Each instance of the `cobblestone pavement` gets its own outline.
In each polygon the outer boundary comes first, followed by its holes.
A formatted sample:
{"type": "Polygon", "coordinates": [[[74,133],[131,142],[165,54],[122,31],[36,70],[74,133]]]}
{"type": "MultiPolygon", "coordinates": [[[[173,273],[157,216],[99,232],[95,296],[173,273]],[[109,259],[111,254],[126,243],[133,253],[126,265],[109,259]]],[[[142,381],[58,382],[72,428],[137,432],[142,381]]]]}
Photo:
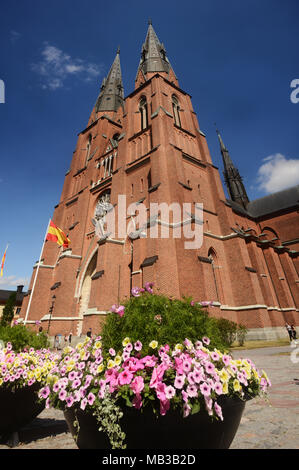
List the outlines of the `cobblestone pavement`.
{"type": "MultiPolygon", "coordinates": [[[[265,369],[272,383],[269,395],[269,402],[259,399],[252,400],[247,403],[238,431],[230,449],[299,449],[299,344],[296,349],[289,346],[272,348],[263,348],[246,351],[234,351],[233,357],[250,358],[260,370],[265,369]],[[291,353],[295,354],[298,359],[297,364],[291,361],[291,353]]],[[[27,427],[22,429],[17,436],[19,441],[15,441],[12,447],[0,443],[0,449],[78,449],[67,428],[62,410],[45,410],[27,427]]]]}

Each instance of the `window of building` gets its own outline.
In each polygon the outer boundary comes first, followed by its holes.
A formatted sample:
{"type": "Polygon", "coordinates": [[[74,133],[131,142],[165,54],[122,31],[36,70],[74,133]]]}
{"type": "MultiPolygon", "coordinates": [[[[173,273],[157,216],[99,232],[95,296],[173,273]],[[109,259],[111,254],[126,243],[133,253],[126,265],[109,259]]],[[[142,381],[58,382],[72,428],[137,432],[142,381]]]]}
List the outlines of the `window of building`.
{"type": "Polygon", "coordinates": [[[173,114],[175,125],[178,125],[176,126],[181,127],[180,112],[180,108],[178,98],[174,95],[172,95],[172,104],[173,114]]]}
{"type": "Polygon", "coordinates": [[[141,117],[141,130],[143,130],[147,128],[148,126],[148,120],[147,105],[147,101],[145,96],[143,96],[140,101],[139,104],[139,109],[141,117]]]}
{"type": "Polygon", "coordinates": [[[88,141],[86,149],[86,155],[85,166],[89,158],[90,154],[92,140],[92,136],[93,135],[89,134],[88,139],[88,141]]]}

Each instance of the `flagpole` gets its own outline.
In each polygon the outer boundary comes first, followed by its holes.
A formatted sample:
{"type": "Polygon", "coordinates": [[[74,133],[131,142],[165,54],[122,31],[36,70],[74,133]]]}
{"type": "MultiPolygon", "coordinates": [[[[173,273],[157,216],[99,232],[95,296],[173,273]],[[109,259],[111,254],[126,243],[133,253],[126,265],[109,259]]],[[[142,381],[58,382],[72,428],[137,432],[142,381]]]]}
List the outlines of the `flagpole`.
{"type": "Polygon", "coordinates": [[[37,268],[36,273],[33,284],[27,308],[25,317],[24,324],[26,324],[30,307],[36,282],[40,265],[43,251],[46,239],[50,224],[51,219],[50,217],[48,224],[44,238],[41,251],[40,254],[37,268]]]}

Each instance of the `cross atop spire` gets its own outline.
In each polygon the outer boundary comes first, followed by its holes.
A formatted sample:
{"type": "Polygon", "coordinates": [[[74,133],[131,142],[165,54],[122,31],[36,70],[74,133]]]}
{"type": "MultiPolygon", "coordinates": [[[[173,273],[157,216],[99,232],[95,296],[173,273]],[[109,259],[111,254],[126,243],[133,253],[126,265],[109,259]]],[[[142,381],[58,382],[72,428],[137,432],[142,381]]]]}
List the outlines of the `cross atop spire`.
{"type": "Polygon", "coordinates": [[[169,73],[171,66],[166,54],[165,46],[160,41],[157,36],[152,25],[152,21],[150,18],[148,21],[148,29],[145,41],[142,47],[141,58],[138,69],[137,76],[140,69],[143,73],[145,75],[150,72],[164,72],[169,73]]]}
{"type": "Polygon", "coordinates": [[[121,70],[120,61],[120,48],[118,47],[114,61],[111,67],[107,77],[103,79],[99,96],[96,103],[96,112],[103,111],[117,111],[118,107],[123,104],[124,96],[124,91],[123,87],[121,70]]]}
{"type": "Polygon", "coordinates": [[[223,173],[228,192],[231,200],[236,202],[245,208],[249,202],[246,190],[241,177],[238,170],[234,165],[230,157],[229,152],[225,146],[223,142],[222,138],[218,129],[216,130],[220,144],[220,148],[222,156],[224,167],[224,171],[223,173]]]}

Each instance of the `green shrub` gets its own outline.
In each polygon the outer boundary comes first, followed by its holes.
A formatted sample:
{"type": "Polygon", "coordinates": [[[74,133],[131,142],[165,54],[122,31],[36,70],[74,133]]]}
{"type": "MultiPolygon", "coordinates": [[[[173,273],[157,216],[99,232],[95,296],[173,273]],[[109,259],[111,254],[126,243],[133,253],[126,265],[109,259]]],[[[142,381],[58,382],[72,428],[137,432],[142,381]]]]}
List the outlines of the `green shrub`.
{"type": "Polygon", "coordinates": [[[236,337],[237,336],[238,345],[241,346],[245,345],[244,344],[246,335],[248,331],[245,326],[240,324],[241,325],[238,325],[237,333],[236,337]]]}
{"type": "Polygon", "coordinates": [[[3,310],[2,315],[0,322],[0,326],[10,326],[14,316],[14,310],[16,302],[16,297],[17,293],[16,292],[12,292],[9,297],[5,305],[3,310]]]}
{"type": "Polygon", "coordinates": [[[224,318],[218,318],[217,321],[218,326],[222,340],[226,347],[230,348],[236,338],[237,334],[238,327],[237,323],[234,322],[224,318]]]}
{"type": "Polygon", "coordinates": [[[139,297],[133,297],[124,303],[125,313],[121,318],[117,313],[109,313],[106,318],[101,334],[102,338],[103,348],[106,353],[111,347],[117,351],[122,350],[122,342],[124,338],[129,337],[132,343],[140,340],[144,347],[144,352],[149,352],[149,343],[154,339],[161,345],[168,344],[171,348],[178,343],[182,343],[186,338],[194,342],[201,339],[205,336],[209,337],[211,341],[209,348],[217,348],[223,352],[227,345],[224,343],[219,329],[217,320],[208,316],[198,304],[191,305],[190,299],[178,300],[170,299],[162,295],[151,294],[146,292],[139,297]]]}
{"type": "Polygon", "coordinates": [[[27,328],[23,325],[7,326],[0,326],[0,338],[5,344],[9,341],[12,345],[13,350],[17,352],[22,351],[26,347],[33,347],[34,349],[38,349],[47,348],[49,345],[48,336],[43,332],[37,334],[33,331],[27,328]]]}

